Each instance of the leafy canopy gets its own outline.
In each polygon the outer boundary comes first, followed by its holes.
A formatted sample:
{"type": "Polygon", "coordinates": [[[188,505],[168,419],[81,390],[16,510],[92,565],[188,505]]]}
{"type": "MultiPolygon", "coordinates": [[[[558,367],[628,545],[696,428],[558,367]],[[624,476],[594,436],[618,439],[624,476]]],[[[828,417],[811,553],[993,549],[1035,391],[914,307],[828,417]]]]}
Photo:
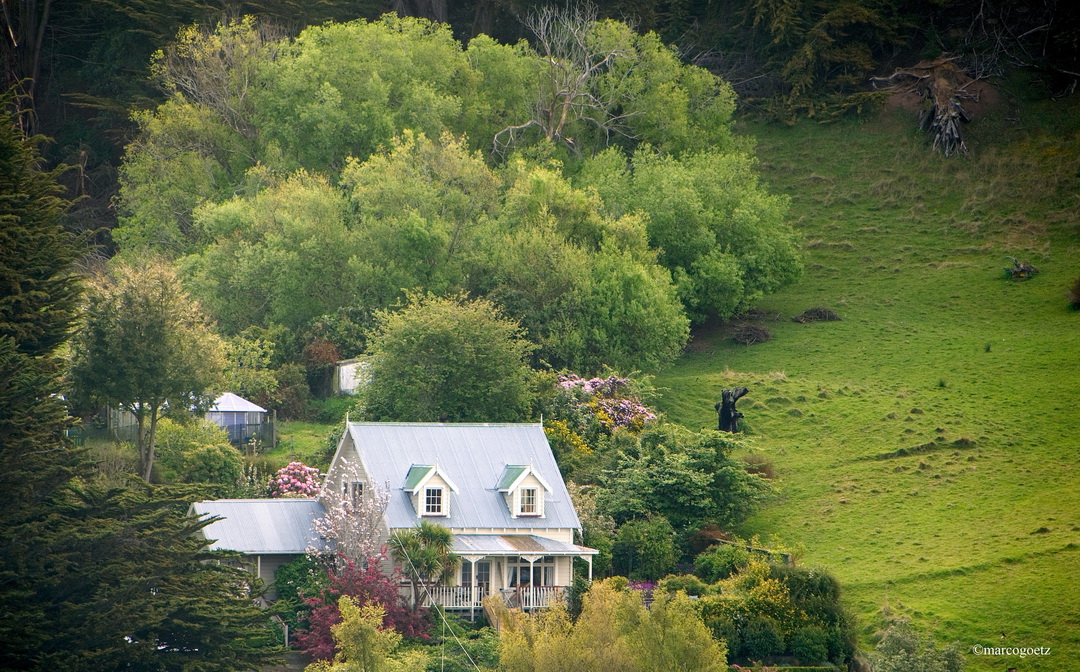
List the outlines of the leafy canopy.
{"type": "Polygon", "coordinates": [[[369,342],[371,361],[371,381],[362,390],[364,415],[373,420],[435,421],[441,418],[459,422],[482,421],[516,421],[526,417],[531,404],[533,374],[525,361],[533,346],[523,339],[518,324],[503,317],[495,305],[484,299],[468,300],[463,297],[439,298],[432,295],[411,294],[409,305],[397,313],[386,311],[378,314],[378,329],[369,342]]]}
{"type": "Polygon", "coordinates": [[[72,372],[76,387],[85,398],[102,404],[119,406],[135,416],[138,426],[137,447],[140,457],[140,475],[149,482],[154,465],[156,423],[162,411],[169,407],[185,410],[207,401],[213,386],[219,382],[225,369],[223,342],[213,331],[199,306],[184,292],[174,271],[161,259],[149,259],[138,263],[116,265],[111,274],[102,275],[93,283],[85,318],[85,325],[76,346],[76,360],[72,372]]]}

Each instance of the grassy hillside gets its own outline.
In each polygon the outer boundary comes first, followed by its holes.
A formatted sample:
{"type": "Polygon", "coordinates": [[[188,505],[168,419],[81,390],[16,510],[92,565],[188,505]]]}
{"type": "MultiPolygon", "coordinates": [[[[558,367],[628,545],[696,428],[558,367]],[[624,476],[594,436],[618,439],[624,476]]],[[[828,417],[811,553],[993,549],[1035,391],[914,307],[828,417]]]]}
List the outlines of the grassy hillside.
{"type": "Polygon", "coordinates": [[[754,126],[764,175],[774,190],[791,195],[793,220],[804,236],[808,268],[800,284],[766,300],[757,321],[772,331],[773,341],[748,347],[734,344],[724,324],[699,330],[681,361],[655,381],[668,389],[660,405],[671,419],[695,427],[715,426],[720,389],[745,384],[751,393],[740,402],[752,446],[774,462],[782,495],[742,529],[804,547],[803,563],[826,565],[839,576],[867,634],[873,631],[883,607],[908,616],[943,641],[958,641],[967,651],[968,670],[1080,670],[1080,403],[1080,313],[1069,309],[1064,293],[1080,272],[1080,106],[1077,101],[1033,102],[1006,96],[969,125],[970,157],[946,159],[928,152],[909,112],[889,110],[868,121],[786,128],[754,126]],[[1046,658],[980,658],[969,653],[972,645],[1053,647],[1046,658]],[[1033,280],[1017,283],[1004,279],[1005,255],[1019,256],[1042,269],[1033,280]],[[831,307],[844,318],[838,322],[795,324],[789,317],[815,306],[831,307]]]}

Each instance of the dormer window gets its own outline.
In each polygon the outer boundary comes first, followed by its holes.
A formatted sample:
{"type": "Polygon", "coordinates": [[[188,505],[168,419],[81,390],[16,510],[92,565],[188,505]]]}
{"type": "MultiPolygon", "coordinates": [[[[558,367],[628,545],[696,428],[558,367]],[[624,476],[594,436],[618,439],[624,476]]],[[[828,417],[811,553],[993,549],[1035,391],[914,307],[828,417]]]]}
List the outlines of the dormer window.
{"type": "Polygon", "coordinates": [[[544,493],[552,491],[550,486],[530,465],[507,465],[501,479],[496,488],[504,497],[511,516],[517,518],[544,517],[544,493]]]}
{"type": "Polygon", "coordinates": [[[407,473],[403,490],[409,494],[417,517],[439,516],[444,517],[451,517],[451,493],[459,492],[457,488],[445,473],[437,465],[412,465],[407,473]]]}
{"type": "Polygon", "coordinates": [[[443,487],[427,487],[424,492],[424,516],[439,516],[444,515],[443,496],[443,487]]]}

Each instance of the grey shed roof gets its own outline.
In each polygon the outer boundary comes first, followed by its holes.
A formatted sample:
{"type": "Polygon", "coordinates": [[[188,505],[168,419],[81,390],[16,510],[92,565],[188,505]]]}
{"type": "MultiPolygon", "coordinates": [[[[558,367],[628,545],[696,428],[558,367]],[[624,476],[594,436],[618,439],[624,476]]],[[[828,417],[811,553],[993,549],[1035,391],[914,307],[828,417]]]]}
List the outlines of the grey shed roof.
{"type": "Polygon", "coordinates": [[[349,423],[349,434],[371,483],[378,487],[389,487],[391,498],[385,517],[390,528],[414,527],[419,521],[405,488],[410,470],[417,465],[433,465],[457,486],[458,491],[450,493],[449,506],[450,516],[431,519],[449,528],[581,528],[542,426],[537,424],[407,423],[349,423]],[[513,518],[503,496],[498,490],[509,465],[529,465],[553,488],[544,494],[544,516],[535,518],[513,518]]]}
{"type": "Polygon", "coordinates": [[[224,393],[216,399],[214,404],[209,412],[242,412],[247,413],[251,412],[266,413],[265,409],[233,393],[224,393]]]}
{"type": "Polygon", "coordinates": [[[321,503],[314,499],[302,498],[283,498],[279,499],[232,499],[196,502],[191,505],[189,512],[201,518],[205,516],[219,516],[223,518],[202,529],[202,534],[208,539],[216,540],[208,547],[213,550],[225,549],[251,554],[294,554],[305,553],[309,547],[322,548],[323,542],[314,530],[313,522],[326,514],[321,503]]]}

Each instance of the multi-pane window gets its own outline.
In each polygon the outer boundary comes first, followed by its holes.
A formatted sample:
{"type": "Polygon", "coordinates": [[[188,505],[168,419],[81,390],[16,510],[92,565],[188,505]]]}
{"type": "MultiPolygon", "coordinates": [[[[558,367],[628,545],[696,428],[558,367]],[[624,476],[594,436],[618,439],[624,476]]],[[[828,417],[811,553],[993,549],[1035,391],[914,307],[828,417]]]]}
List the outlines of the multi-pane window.
{"type": "Polygon", "coordinates": [[[363,496],[363,490],[364,486],[363,482],[357,481],[344,481],[342,487],[342,495],[345,501],[350,503],[354,509],[359,506],[363,496]]]}
{"type": "Polygon", "coordinates": [[[462,561],[461,566],[461,586],[472,586],[472,569],[475,563],[476,573],[476,586],[485,587],[490,584],[491,565],[489,561],[481,561],[474,563],[462,561]]]}
{"type": "Polygon", "coordinates": [[[538,493],[537,488],[533,487],[521,488],[520,495],[520,513],[523,515],[535,515],[539,513],[537,501],[538,493]]]}
{"type": "Polygon", "coordinates": [[[533,585],[538,586],[547,586],[554,585],[555,560],[553,556],[546,556],[534,562],[531,566],[525,558],[512,558],[508,560],[509,586],[514,587],[533,585]]]}
{"type": "Polygon", "coordinates": [[[443,506],[443,488],[439,487],[430,487],[425,489],[424,498],[424,511],[425,515],[442,515],[444,511],[443,506]]]}

